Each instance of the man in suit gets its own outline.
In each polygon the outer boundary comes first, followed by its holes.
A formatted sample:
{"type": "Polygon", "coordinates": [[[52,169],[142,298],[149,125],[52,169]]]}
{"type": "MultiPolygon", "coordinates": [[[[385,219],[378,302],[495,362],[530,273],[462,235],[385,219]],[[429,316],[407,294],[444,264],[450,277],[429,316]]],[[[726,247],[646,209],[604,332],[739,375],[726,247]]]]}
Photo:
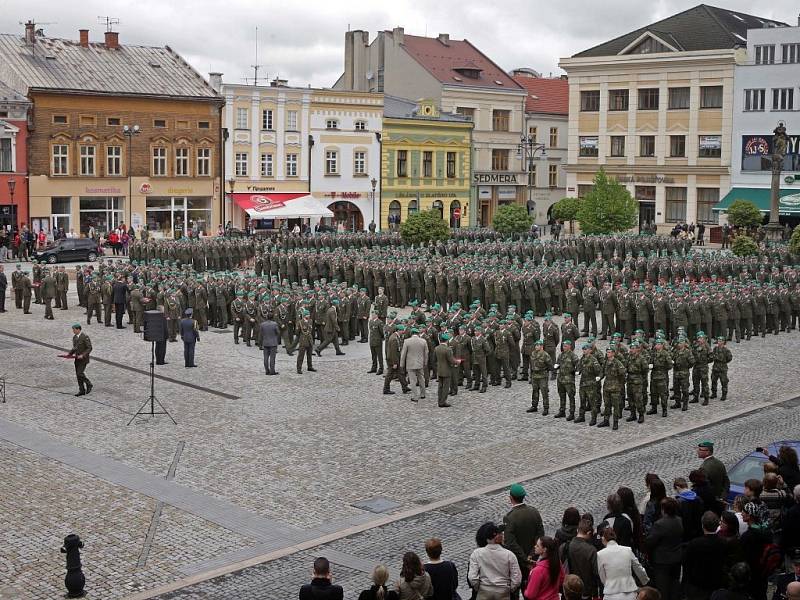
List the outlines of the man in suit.
{"type": "Polygon", "coordinates": [[[725,561],[727,552],[726,543],[716,534],[720,520],[714,512],[706,511],[701,518],[703,535],[690,540],[686,545],[683,553],[682,580],[685,595],[688,600],[708,600],[715,590],[726,587],[727,577],[725,570],[725,561]]]}
{"type": "Polygon", "coordinates": [[[320,557],[314,560],[313,571],[313,578],[310,584],[306,584],[301,587],[299,594],[299,600],[343,600],[343,591],[342,587],[331,583],[330,563],[325,557],[320,557]]]}
{"type": "Polygon", "coordinates": [[[184,345],[184,353],[185,367],[188,368],[197,366],[195,363],[195,346],[199,339],[199,333],[197,323],[192,317],[193,313],[192,307],[185,310],[185,317],[180,321],[179,326],[180,335],[184,345]]]}
{"type": "Polygon", "coordinates": [[[713,442],[705,440],[699,443],[697,451],[698,457],[704,461],[700,467],[705,474],[714,493],[717,499],[726,499],[730,486],[730,481],[725,466],[720,460],[713,456],[714,450],[713,442]]]}
{"type": "Polygon", "coordinates": [[[448,343],[451,336],[447,333],[442,333],[440,337],[440,342],[436,347],[434,351],[438,388],[437,386],[438,407],[448,407],[453,406],[446,401],[450,391],[450,379],[454,374],[453,370],[460,364],[454,359],[452,348],[448,343]]]}
{"type": "Polygon", "coordinates": [[[505,526],[504,545],[507,549],[513,552],[517,559],[523,578],[522,589],[524,589],[531,566],[529,558],[537,539],[544,536],[544,530],[542,518],[538,510],[530,505],[525,504],[526,491],[521,484],[515,484],[510,487],[509,498],[512,509],[502,518],[505,526]]]}
{"type": "Polygon", "coordinates": [[[400,362],[401,369],[405,371],[412,387],[412,401],[417,402],[419,398],[425,399],[425,381],[424,370],[428,363],[428,346],[426,341],[419,336],[419,332],[417,328],[411,328],[412,336],[403,343],[400,362]],[[413,386],[416,380],[417,387],[413,386]]]}
{"type": "Polygon", "coordinates": [[[114,306],[116,325],[117,330],[127,328],[122,325],[122,320],[127,302],[128,287],[121,275],[112,285],[112,299],[114,306]]]}
{"type": "Polygon", "coordinates": [[[800,548],[794,548],[787,557],[792,562],[792,570],[778,577],[776,581],[776,588],[772,600],[787,600],[788,596],[787,589],[794,582],[796,586],[800,586],[800,548]]]}
{"type": "Polygon", "coordinates": [[[78,322],[72,325],[73,338],[72,343],[72,349],[67,355],[74,358],[74,362],[79,391],[75,396],[82,396],[91,392],[93,385],[85,374],[85,370],[89,362],[90,354],[92,350],[92,345],[88,335],[82,332],[81,326],[78,322]]]}
{"type": "Polygon", "coordinates": [[[52,308],[52,303],[56,296],[56,283],[54,278],[50,273],[49,269],[44,269],[43,274],[44,276],[41,284],[42,294],[42,298],[45,304],[45,319],[54,320],[52,308]]]}
{"type": "Polygon", "coordinates": [[[396,393],[390,390],[390,383],[396,377],[400,382],[403,393],[409,392],[410,388],[403,371],[400,367],[401,351],[401,344],[399,335],[405,330],[405,325],[397,325],[393,331],[389,327],[390,332],[386,341],[386,373],[384,379],[383,395],[391,395],[396,393]]]}
{"type": "Polygon", "coordinates": [[[280,343],[280,329],[274,319],[271,312],[267,315],[267,319],[260,324],[260,335],[262,344],[264,359],[264,364],[266,375],[275,375],[279,374],[275,370],[275,362],[278,344],[280,343]]]}
{"type": "Polygon", "coordinates": [[[7,278],[4,272],[4,267],[0,264],[0,313],[6,312],[5,307],[6,292],[8,284],[7,278]]]}

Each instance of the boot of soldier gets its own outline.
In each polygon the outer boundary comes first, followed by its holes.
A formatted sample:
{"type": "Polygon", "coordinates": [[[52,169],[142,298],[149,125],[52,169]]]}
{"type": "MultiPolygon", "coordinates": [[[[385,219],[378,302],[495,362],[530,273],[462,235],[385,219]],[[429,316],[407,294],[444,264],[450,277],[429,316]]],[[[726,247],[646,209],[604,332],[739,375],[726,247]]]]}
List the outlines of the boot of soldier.
{"type": "Polygon", "coordinates": [[[475,380],[471,389],[471,391],[478,391],[480,387],[480,382],[477,380],[475,380]]]}
{"type": "Polygon", "coordinates": [[[671,409],[680,409],[681,407],[681,403],[676,397],[674,402],[670,406],[671,409]]]}
{"type": "Polygon", "coordinates": [[[554,418],[562,418],[566,417],[566,414],[564,410],[559,410],[554,416],[554,418]]]}
{"type": "Polygon", "coordinates": [[[612,430],[618,430],[619,426],[618,423],[619,421],[617,417],[615,416],[614,415],[612,430]]]}
{"type": "Polygon", "coordinates": [[[716,399],[717,397],[717,393],[716,389],[712,388],[710,399],[716,399]]]}
{"type": "Polygon", "coordinates": [[[367,371],[368,375],[370,373],[376,373],[377,369],[377,367],[374,363],[369,371],[367,371]]]}
{"type": "Polygon", "coordinates": [[[578,418],[576,418],[574,422],[577,423],[584,423],[585,421],[585,411],[581,411],[579,414],[578,418]]]}
{"type": "Polygon", "coordinates": [[[376,375],[379,375],[377,376],[383,375],[384,371],[382,367],[381,367],[377,370],[376,375]]]}
{"type": "Polygon", "coordinates": [[[575,416],[574,412],[571,412],[567,415],[566,420],[567,421],[573,421],[575,420],[575,416]]]}
{"type": "Polygon", "coordinates": [[[535,405],[533,405],[527,409],[526,412],[530,413],[534,413],[538,412],[538,407],[535,405]]]}
{"type": "Polygon", "coordinates": [[[702,406],[707,406],[709,403],[709,399],[707,396],[703,398],[702,406]]]}
{"type": "Polygon", "coordinates": [[[657,409],[655,406],[651,406],[650,410],[648,410],[646,414],[649,415],[653,415],[657,414],[657,409]]]}
{"type": "Polygon", "coordinates": [[[546,404],[543,408],[542,414],[543,416],[547,416],[549,413],[549,406],[547,405],[546,404]]]}
{"type": "Polygon", "coordinates": [[[591,419],[589,423],[589,426],[595,426],[597,423],[597,415],[594,413],[592,413],[591,419]]]}
{"type": "Polygon", "coordinates": [[[684,412],[688,410],[688,403],[687,398],[684,398],[683,403],[681,407],[681,411],[684,412]]]}
{"type": "Polygon", "coordinates": [[[644,413],[639,411],[638,422],[640,424],[644,423],[644,413]]]}
{"type": "Polygon", "coordinates": [[[485,382],[483,382],[480,387],[479,392],[480,393],[485,393],[487,390],[487,386],[485,382]]]}
{"type": "Polygon", "coordinates": [[[635,408],[634,408],[631,413],[631,414],[626,420],[626,422],[632,422],[637,420],[637,417],[635,408]]]}
{"type": "Polygon", "coordinates": [[[720,401],[725,401],[727,398],[727,389],[723,389],[722,392],[720,399],[720,401]]]}
{"type": "Polygon", "coordinates": [[[697,394],[695,394],[689,402],[690,403],[698,403],[699,401],[699,395],[697,394]]]}
{"type": "Polygon", "coordinates": [[[662,410],[662,417],[667,417],[667,409],[665,408],[663,409],[662,410]]]}
{"type": "Polygon", "coordinates": [[[511,380],[515,380],[514,381],[518,379],[518,374],[516,370],[513,370],[511,373],[511,380]]]}
{"type": "Polygon", "coordinates": [[[524,372],[520,375],[519,380],[522,381],[527,381],[529,380],[527,372],[524,372]]]}
{"type": "Polygon", "coordinates": [[[609,427],[610,423],[609,424],[609,419],[606,417],[604,417],[603,421],[597,425],[598,428],[609,427]]]}

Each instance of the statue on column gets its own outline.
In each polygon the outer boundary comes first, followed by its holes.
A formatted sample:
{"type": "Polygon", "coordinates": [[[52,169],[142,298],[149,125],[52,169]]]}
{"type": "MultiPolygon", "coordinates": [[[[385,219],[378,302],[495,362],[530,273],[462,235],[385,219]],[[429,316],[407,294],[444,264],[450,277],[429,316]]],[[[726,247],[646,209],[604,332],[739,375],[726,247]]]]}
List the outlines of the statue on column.
{"type": "Polygon", "coordinates": [[[773,132],[773,146],[772,165],[773,173],[779,174],[783,169],[784,159],[786,154],[788,141],[787,131],[784,123],[781,121],[773,132]]]}

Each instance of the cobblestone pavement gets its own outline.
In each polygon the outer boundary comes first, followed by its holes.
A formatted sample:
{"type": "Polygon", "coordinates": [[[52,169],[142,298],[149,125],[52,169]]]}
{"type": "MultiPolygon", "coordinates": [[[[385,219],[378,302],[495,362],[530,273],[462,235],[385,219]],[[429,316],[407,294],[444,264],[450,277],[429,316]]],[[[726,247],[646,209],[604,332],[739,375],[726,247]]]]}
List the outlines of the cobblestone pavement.
{"type": "MultiPolygon", "coordinates": [[[[155,529],[144,568],[138,567],[158,498],[143,488],[137,491],[90,467],[80,469],[42,448],[35,453],[5,442],[6,471],[24,463],[11,490],[40,508],[29,517],[14,504],[0,506],[0,512],[16,538],[27,540],[13,561],[0,562],[0,586],[23,587],[30,597],[50,598],[62,590],[63,558],[57,551],[64,535],[72,530],[87,539],[86,562],[92,589],[103,589],[102,598],[122,596],[140,586],[150,588],[202,570],[297,543],[379,517],[353,505],[379,496],[395,503],[395,514],[504,480],[531,477],[615,447],[657,440],[787,396],[796,386],[797,333],[731,345],[733,355],[729,401],[647,420],[644,425],[623,424],[617,433],[524,413],[530,401],[530,386],[516,381],[511,389],[493,388],[485,394],[459,392],[450,410],[436,409],[434,395],[415,406],[405,395],[382,396],[382,379],[368,374],[367,344],[349,344],[340,358],[327,351],[315,363],[319,373],[295,375],[293,357],[278,355],[279,377],[264,377],[259,350],[233,344],[231,332],[203,332],[196,354],[200,369],[184,369],[180,344],[169,344],[166,366],[157,369],[156,394],[178,422],[177,427],[164,417],[128,421],[147,397],[150,346],[129,330],[121,331],[95,324],[84,326],[94,345],[93,360],[87,372],[96,387],[90,396],[76,399],[73,366],[42,343],[67,349],[71,341],[70,323],[84,319],[72,293],[69,311],[55,311],[56,321],[44,321],[40,305],[24,317],[15,308],[0,316],[0,376],[6,377],[8,402],[0,405],[0,420],[52,442],[141,473],[141,477],[165,477],[179,442],[186,443],[173,482],[175,498],[191,494],[195,503],[190,513],[167,500],[155,529]],[[224,506],[235,508],[253,521],[281,524],[291,539],[263,529],[255,531],[224,518],[224,506]],[[104,563],[94,553],[98,550],[129,568],[95,570],[104,563]],[[30,570],[27,579],[14,574],[19,564],[30,570]],[[137,517],[125,518],[127,504],[137,517]],[[62,496],[70,501],[54,502],[50,498],[62,496]]],[[[372,561],[377,554],[356,554],[372,561]]]]}

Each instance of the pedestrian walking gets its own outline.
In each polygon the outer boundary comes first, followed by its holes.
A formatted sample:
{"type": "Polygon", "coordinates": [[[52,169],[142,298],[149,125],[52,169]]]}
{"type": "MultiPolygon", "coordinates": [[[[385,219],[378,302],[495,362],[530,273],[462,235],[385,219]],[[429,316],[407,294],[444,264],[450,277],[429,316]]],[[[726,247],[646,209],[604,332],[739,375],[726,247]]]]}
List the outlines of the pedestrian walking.
{"type": "Polygon", "coordinates": [[[275,371],[275,363],[277,352],[277,347],[280,342],[280,330],[277,324],[273,319],[271,311],[267,316],[267,318],[260,326],[260,337],[262,344],[264,360],[264,366],[266,375],[276,375],[279,373],[275,371]]]}
{"type": "Polygon", "coordinates": [[[92,392],[93,386],[91,382],[85,374],[86,367],[88,366],[92,349],[91,341],[88,335],[82,332],[82,326],[78,323],[74,323],[72,326],[73,337],[72,342],[72,348],[67,356],[73,358],[75,367],[76,376],[79,388],[79,392],[74,396],[82,396],[92,392]]]}
{"type": "Polygon", "coordinates": [[[184,345],[184,360],[186,368],[197,367],[195,363],[195,348],[196,344],[200,339],[197,321],[192,318],[193,312],[193,308],[187,308],[184,313],[184,317],[179,324],[180,335],[184,345]]]}

